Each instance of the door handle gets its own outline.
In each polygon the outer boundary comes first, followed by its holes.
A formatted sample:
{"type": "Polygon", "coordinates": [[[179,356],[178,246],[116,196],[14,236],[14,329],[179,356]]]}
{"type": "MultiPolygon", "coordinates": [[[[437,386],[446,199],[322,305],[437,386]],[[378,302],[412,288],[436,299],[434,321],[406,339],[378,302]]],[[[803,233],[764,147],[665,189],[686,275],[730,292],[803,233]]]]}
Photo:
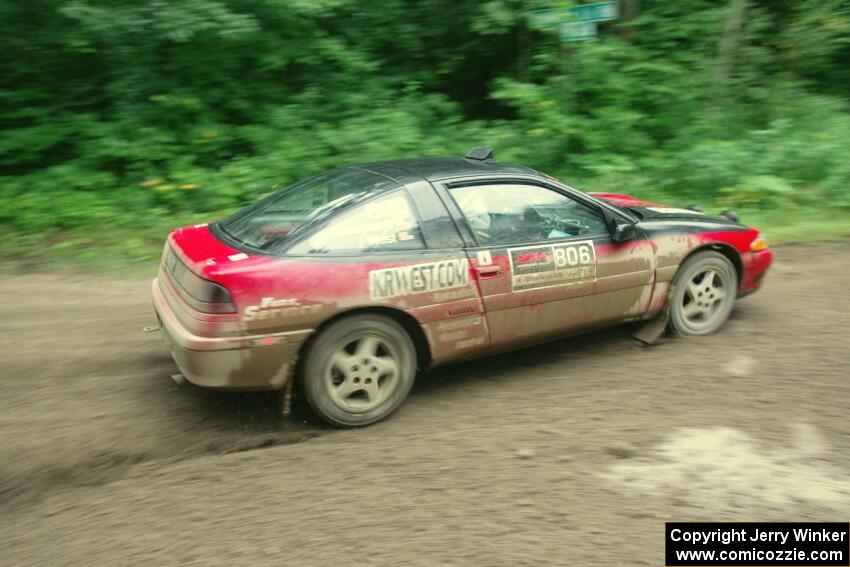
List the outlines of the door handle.
{"type": "Polygon", "coordinates": [[[475,269],[481,279],[490,278],[500,277],[503,273],[501,266],[497,265],[489,265],[487,266],[479,266],[475,267],[475,269]]]}

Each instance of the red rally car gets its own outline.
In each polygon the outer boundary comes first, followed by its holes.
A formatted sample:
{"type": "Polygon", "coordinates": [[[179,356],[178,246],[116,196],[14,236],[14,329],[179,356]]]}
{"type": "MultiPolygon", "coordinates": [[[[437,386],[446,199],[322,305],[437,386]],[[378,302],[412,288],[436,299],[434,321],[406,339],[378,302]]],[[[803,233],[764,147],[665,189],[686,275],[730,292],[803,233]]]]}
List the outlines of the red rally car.
{"type": "Polygon", "coordinates": [[[706,335],[719,329],[727,319],[737,298],[757,290],[773,257],[760,233],[729,218],[644,202],[626,195],[584,193],[532,169],[494,161],[491,150],[473,149],[465,158],[431,158],[380,162],[330,171],[283,189],[218,222],[176,229],[168,238],[158,278],[152,284],[154,306],[173,357],[185,378],[202,387],[234,389],[281,389],[296,382],[316,415],[336,426],[361,426],[380,420],[398,408],[411,389],[417,370],[540,342],[620,322],[646,320],[668,312],[670,329],[684,335],[706,335]]]}

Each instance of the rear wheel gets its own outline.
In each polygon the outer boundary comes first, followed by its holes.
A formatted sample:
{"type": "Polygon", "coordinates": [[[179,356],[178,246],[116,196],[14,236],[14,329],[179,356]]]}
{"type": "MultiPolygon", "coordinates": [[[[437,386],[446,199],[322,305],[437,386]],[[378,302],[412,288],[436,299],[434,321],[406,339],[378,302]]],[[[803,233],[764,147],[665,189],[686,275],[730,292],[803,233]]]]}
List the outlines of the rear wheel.
{"type": "Polygon", "coordinates": [[[737,272],[728,258],[722,254],[715,252],[701,252],[687,260],[681,267],[674,280],[674,292],[671,300],[670,325],[675,332],[682,335],[702,336],[716,332],[728,319],[737,296],[738,281],[737,272]]]}
{"type": "Polygon", "coordinates": [[[416,352],[412,341],[402,326],[390,318],[375,314],[365,314],[342,319],[324,330],[310,347],[304,365],[304,391],[307,402],[319,417],[334,426],[343,427],[365,426],[385,418],[398,408],[408,395],[413,384],[416,370],[416,352]]]}

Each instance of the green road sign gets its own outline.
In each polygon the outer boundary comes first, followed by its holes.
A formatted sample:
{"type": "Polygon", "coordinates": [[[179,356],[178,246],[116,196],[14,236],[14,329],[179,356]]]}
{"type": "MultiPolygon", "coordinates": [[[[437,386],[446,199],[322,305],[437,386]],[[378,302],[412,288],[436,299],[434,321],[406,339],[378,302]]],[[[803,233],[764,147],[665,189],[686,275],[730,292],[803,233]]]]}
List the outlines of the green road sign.
{"type": "Polygon", "coordinates": [[[596,22],[613,20],[619,17],[618,1],[606,1],[589,4],[575,6],[568,9],[568,11],[574,18],[580,22],[596,22]]]}
{"type": "Polygon", "coordinates": [[[533,11],[530,18],[530,22],[534,27],[543,28],[554,25],[558,22],[558,17],[550,10],[544,9],[533,11]]]}
{"type": "MultiPolygon", "coordinates": [[[[584,41],[596,39],[597,35],[597,22],[609,21],[619,18],[619,9],[618,2],[614,0],[574,6],[562,12],[564,19],[570,20],[559,25],[561,41],[584,41]]],[[[553,10],[543,9],[532,12],[530,24],[540,28],[554,27],[561,19],[553,10]]]]}
{"type": "Polygon", "coordinates": [[[582,41],[593,40],[597,38],[597,27],[596,23],[592,21],[586,22],[571,22],[562,24],[560,28],[560,36],[562,41],[582,41]]]}

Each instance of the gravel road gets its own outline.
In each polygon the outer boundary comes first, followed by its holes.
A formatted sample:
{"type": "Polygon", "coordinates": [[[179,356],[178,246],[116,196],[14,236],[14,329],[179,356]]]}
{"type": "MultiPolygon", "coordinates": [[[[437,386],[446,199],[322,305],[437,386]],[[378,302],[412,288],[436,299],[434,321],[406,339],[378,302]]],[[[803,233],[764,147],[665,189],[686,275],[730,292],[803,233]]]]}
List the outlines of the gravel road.
{"type": "Polygon", "coordinates": [[[275,395],[218,393],[176,386],[168,376],[176,371],[157,335],[139,332],[152,321],[147,279],[48,274],[0,276],[0,353],[3,361],[0,411],[0,565],[220,565],[224,566],[341,565],[663,565],[663,524],[675,520],[846,520],[850,515],[850,421],[848,417],[850,345],[850,247],[845,243],[781,247],[763,290],[739,303],[728,326],[717,335],[696,339],[670,338],[651,348],[636,345],[627,326],[443,369],[420,377],[410,401],[390,420],[362,430],[334,431],[278,414],[275,395]]]}

